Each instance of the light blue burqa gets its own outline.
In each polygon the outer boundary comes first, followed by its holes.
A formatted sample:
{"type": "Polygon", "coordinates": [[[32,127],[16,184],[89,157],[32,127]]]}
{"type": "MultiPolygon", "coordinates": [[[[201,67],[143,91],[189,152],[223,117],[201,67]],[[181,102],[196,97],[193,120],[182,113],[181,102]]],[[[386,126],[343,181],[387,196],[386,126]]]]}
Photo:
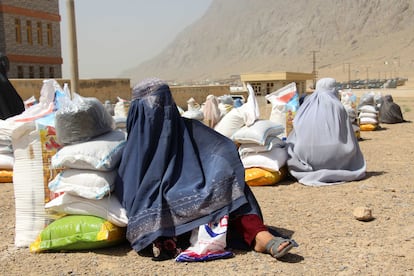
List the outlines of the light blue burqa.
{"type": "Polygon", "coordinates": [[[293,129],[287,139],[289,157],[287,163],[289,171],[301,184],[312,186],[320,186],[337,184],[350,181],[359,180],[365,176],[366,170],[366,163],[361,151],[352,126],[345,108],[338,98],[338,92],[335,86],[335,79],[329,78],[323,78],[317,82],[315,91],[309,96],[305,100],[297,112],[293,124],[293,129]]]}

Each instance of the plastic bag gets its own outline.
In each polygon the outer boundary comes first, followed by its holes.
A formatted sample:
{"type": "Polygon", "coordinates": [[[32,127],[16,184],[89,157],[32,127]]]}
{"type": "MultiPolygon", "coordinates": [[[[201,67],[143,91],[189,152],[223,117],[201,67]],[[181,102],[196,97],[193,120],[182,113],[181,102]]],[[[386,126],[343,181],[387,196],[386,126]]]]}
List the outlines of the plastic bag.
{"type": "Polygon", "coordinates": [[[107,111],[102,103],[97,99],[93,97],[83,97],[75,93],[72,93],[72,98],[69,102],[67,95],[63,96],[60,102],[60,107],[56,113],[55,124],[57,138],[59,144],[64,145],[79,143],[84,142],[115,129],[115,122],[111,115],[107,111]]]}
{"type": "Polygon", "coordinates": [[[259,119],[260,115],[260,111],[257,100],[255,96],[255,92],[250,84],[247,84],[247,88],[249,93],[248,97],[247,102],[240,107],[243,111],[244,117],[244,121],[246,126],[250,126],[253,125],[256,120],[259,119]]]}
{"type": "Polygon", "coordinates": [[[233,253],[225,250],[226,246],[226,242],[228,222],[228,216],[223,216],[218,222],[214,223],[204,224],[193,230],[190,238],[191,246],[184,251],[179,254],[176,258],[176,262],[194,262],[207,261],[217,259],[229,258],[234,256],[233,253]]]}
{"type": "Polygon", "coordinates": [[[28,108],[22,113],[16,116],[8,118],[7,120],[11,120],[17,122],[26,122],[33,121],[37,119],[45,116],[55,111],[56,109],[55,95],[58,93],[62,93],[63,91],[61,87],[57,81],[53,79],[44,80],[40,93],[39,103],[33,105],[28,108]]]}
{"type": "Polygon", "coordinates": [[[292,129],[293,127],[293,120],[297,110],[299,107],[299,98],[296,87],[296,83],[293,82],[272,93],[265,96],[265,97],[272,105],[272,109],[271,114],[269,120],[282,124],[284,126],[285,130],[283,134],[280,138],[286,138],[292,129]]]}

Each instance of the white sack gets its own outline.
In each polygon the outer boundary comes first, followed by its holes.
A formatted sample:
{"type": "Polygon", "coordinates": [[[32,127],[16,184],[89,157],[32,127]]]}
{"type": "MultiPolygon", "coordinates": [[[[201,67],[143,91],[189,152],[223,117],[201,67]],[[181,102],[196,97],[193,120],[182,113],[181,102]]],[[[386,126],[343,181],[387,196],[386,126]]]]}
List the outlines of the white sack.
{"type": "Polygon", "coordinates": [[[66,169],[60,172],[48,185],[49,190],[57,194],[66,192],[67,193],[89,199],[99,200],[114,190],[115,181],[117,174],[116,170],[105,172],[93,170],[66,169]]]}
{"type": "Polygon", "coordinates": [[[13,153],[0,153],[0,170],[13,170],[14,161],[14,157],[13,153]]]}
{"type": "Polygon", "coordinates": [[[249,126],[244,126],[238,130],[232,135],[231,139],[236,142],[241,144],[246,143],[255,143],[259,145],[264,145],[267,138],[271,136],[276,137],[284,132],[284,128],[282,125],[269,120],[257,120],[255,123],[249,126]]]}
{"type": "Polygon", "coordinates": [[[126,136],[125,132],[118,130],[114,130],[94,138],[88,141],[76,144],[67,145],[61,148],[52,158],[51,163],[53,168],[61,168],[84,169],[106,171],[110,171],[116,168],[119,164],[126,141],[126,136]]]}
{"type": "Polygon", "coordinates": [[[258,167],[269,170],[274,171],[278,171],[286,164],[288,156],[286,147],[274,147],[271,151],[247,154],[241,155],[241,160],[245,169],[247,168],[258,167]]]}
{"type": "Polygon", "coordinates": [[[65,193],[47,203],[44,207],[51,213],[55,212],[59,214],[87,215],[91,215],[100,217],[105,219],[116,225],[121,227],[125,227],[128,223],[128,219],[126,214],[126,210],[122,207],[119,201],[115,195],[106,196],[102,199],[98,200],[91,200],[65,193]]]}

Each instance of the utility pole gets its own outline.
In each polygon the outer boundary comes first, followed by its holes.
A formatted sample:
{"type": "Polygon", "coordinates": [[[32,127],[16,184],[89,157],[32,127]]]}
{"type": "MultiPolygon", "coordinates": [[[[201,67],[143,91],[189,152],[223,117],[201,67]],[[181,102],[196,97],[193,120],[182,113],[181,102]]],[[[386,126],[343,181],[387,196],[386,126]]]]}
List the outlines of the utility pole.
{"type": "Polygon", "coordinates": [[[346,63],[348,66],[348,85],[350,89],[351,87],[351,63],[346,63]]]}
{"type": "Polygon", "coordinates": [[[313,72],[312,70],[313,78],[313,89],[317,88],[316,87],[317,74],[316,67],[316,53],[319,52],[314,50],[312,51],[313,57],[313,72]]]}
{"type": "Polygon", "coordinates": [[[74,0],[66,0],[68,16],[68,32],[69,38],[68,36],[69,48],[69,59],[71,71],[71,83],[70,88],[71,92],[79,93],[79,87],[78,82],[79,78],[78,67],[78,56],[77,47],[76,28],[75,11],[74,4],[74,0]]]}
{"type": "Polygon", "coordinates": [[[369,66],[367,66],[366,69],[366,88],[368,88],[369,84],[369,66]]]}

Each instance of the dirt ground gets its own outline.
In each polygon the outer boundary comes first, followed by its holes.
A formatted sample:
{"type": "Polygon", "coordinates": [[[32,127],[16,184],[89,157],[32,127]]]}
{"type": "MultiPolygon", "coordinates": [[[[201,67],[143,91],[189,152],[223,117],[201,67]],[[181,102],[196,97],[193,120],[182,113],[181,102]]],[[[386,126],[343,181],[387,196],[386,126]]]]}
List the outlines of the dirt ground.
{"type": "MultiPolygon", "coordinates": [[[[13,183],[0,184],[0,275],[218,275],[223,273],[233,275],[414,275],[414,174],[413,155],[414,123],[408,123],[389,125],[381,124],[381,130],[361,132],[360,146],[367,162],[367,176],[360,181],[325,187],[308,187],[291,180],[287,180],[275,186],[251,187],[262,208],[266,224],[277,228],[281,232],[292,237],[299,243],[299,247],[294,249],[279,262],[268,255],[252,252],[237,251],[234,258],[203,263],[177,263],[172,260],[161,262],[154,262],[149,258],[138,256],[127,243],[111,248],[83,252],[49,253],[32,254],[27,248],[15,248],[14,243],[15,220],[13,183]],[[374,219],[368,222],[357,221],[353,216],[354,208],[363,206],[371,208],[374,219]]],[[[395,102],[401,106],[406,120],[414,121],[414,90],[396,90],[391,92],[395,102]]]]}

